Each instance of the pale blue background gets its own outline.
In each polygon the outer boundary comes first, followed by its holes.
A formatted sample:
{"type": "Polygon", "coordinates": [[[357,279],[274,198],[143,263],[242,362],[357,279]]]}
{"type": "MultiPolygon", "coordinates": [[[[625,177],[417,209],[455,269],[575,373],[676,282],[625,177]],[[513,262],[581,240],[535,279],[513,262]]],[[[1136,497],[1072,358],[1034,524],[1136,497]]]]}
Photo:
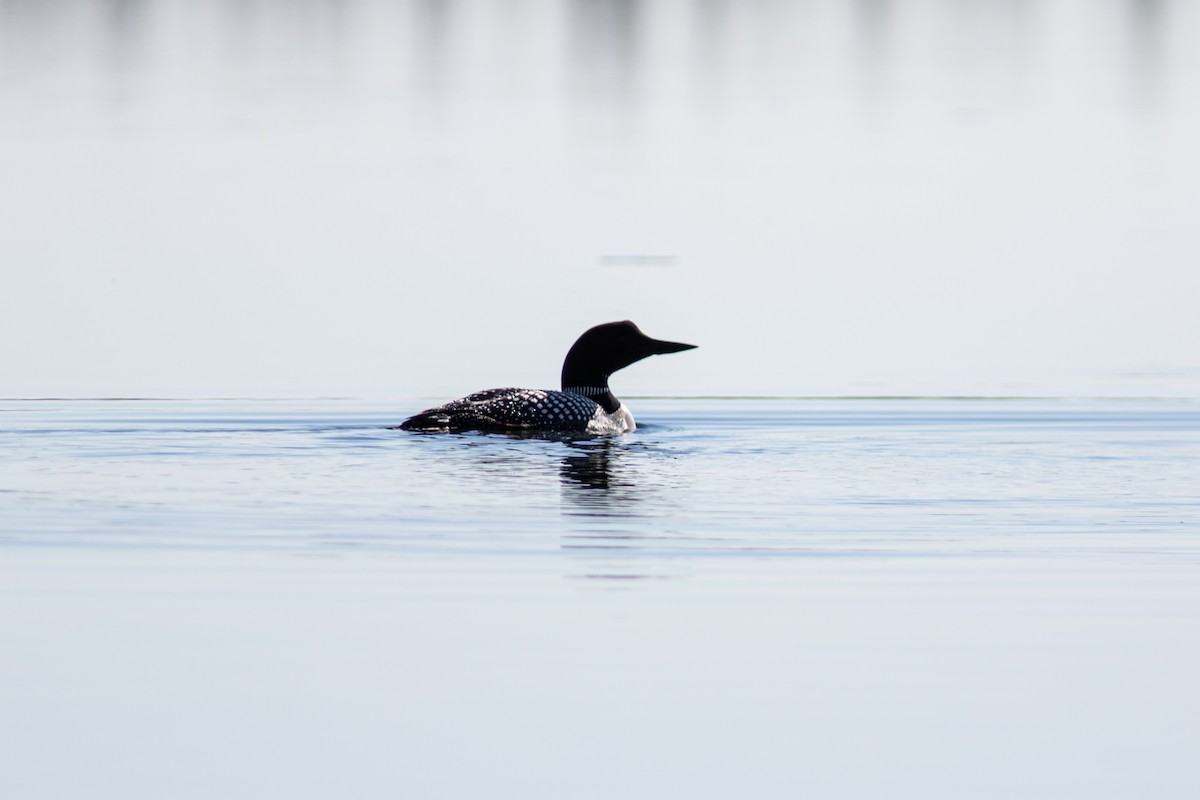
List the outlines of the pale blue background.
{"type": "Polygon", "coordinates": [[[440,395],[505,384],[554,386],[565,347],[591,323],[631,317],[654,335],[702,344],[693,355],[641,364],[618,378],[622,392],[666,394],[988,393],[1200,394],[1196,208],[1200,207],[1200,58],[1196,4],[1156,0],[957,2],[613,2],[145,1],[3,2],[0,6],[0,395],[440,395]],[[670,255],[674,265],[603,265],[605,255],[670,255]]]}

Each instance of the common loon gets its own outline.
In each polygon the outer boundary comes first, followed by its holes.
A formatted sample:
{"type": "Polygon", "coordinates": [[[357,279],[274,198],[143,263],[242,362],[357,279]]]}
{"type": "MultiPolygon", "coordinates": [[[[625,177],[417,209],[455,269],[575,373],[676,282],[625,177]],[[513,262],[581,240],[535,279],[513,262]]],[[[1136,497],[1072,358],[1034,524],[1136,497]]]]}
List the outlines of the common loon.
{"type": "Polygon", "coordinates": [[[636,427],[632,414],[612,393],[607,378],[614,372],[652,355],[672,353],[692,349],[695,345],[656,340],[645,335],[629,320],[598,325],[583,333],[570,349],[564,361],[561,379],[562,391],[503,388],[485,390],[420,413],[406,420],[398,427],[403,430],[430,431],[532,432],[610,434],[632,432],[636,427]]]}

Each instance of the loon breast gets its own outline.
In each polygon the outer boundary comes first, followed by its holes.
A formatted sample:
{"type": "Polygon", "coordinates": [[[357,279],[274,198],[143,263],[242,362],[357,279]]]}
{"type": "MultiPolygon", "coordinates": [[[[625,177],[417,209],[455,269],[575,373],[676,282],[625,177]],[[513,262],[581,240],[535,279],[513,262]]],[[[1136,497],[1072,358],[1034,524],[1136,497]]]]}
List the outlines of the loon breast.
{"type": "Polygon", "coordinates": [[[630,427],[617,430],[623,408],[610,415],[596,402],[584,396],[567,392],[506,387],[481,391],[438,407],[426,410],[407,420],[399,426],[402,430],[481,431],[490,432],[523,431],[598,433],[612,433],[632,430],[632,416],[625,411],[630,427]]]}
{"type": "Polygon", "coordinates": [[[608,414],[603,407],[598,405],[595,412],[586,429],[587,433],[597,435],[629,433],[637,429],[633,415],[623,403],[613,412],[608,414]]]}

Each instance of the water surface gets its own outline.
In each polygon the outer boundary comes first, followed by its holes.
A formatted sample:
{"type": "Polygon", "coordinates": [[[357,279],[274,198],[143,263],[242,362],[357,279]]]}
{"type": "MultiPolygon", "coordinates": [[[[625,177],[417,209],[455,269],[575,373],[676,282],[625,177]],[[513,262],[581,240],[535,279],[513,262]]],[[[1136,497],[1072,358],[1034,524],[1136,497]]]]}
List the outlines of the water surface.
{"type": "Polygon", "coordinates": [[[24,797],[393,796],[789,796],[807,792],[833,797],[1190,797],[1198,787],[1190,762],[1200,709],[1196,620],[1200,605],[1200,403],[1173,400],[631,399],[642,428],[625,438],[570,439],[404,433],[386,428],[429,402],[421,401],[5,401],[0,409],[0,621],[5,795],[24,797]]]}
{"type": "Polygon", "coordinates": [[[160,550],[196,546],[334,553],[353,546],[397,555],[522,544],[559,557],[559,549],[620,548],[633,563],[671,563],[675,554],[716,553],[732,558],[805,554],[946,554],[967,552],[1079,554],[1137,535],[1140,549],[1153,550],[1188,534],[1196,507],[1200,405],[1188,400],[633,400],[642,422],[635,436],[608,438],[522,438],[475,434],[410,434],[388,429],[423,402],[377,404],[345,401],[33,401],[4,403],[9,542],[25,546],[128,543],[160,550]]]}

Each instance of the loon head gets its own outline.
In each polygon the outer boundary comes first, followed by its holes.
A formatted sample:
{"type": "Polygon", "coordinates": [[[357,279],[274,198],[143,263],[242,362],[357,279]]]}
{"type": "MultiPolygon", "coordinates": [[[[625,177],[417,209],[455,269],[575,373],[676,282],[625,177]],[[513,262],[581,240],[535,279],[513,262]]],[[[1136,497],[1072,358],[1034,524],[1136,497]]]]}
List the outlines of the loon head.
{"type": "Polygon", "coordinates": [[[564,390],[577,387],[597,387],[606,390],[609,376],[614,372],[652,355],[673,353],[695,348],[695,345],[652,339],[641,332],[632,321],[621,321],[598,325],[583,333],[570,349],[565,359],[562,372],[562,386],[564,390]]]}

